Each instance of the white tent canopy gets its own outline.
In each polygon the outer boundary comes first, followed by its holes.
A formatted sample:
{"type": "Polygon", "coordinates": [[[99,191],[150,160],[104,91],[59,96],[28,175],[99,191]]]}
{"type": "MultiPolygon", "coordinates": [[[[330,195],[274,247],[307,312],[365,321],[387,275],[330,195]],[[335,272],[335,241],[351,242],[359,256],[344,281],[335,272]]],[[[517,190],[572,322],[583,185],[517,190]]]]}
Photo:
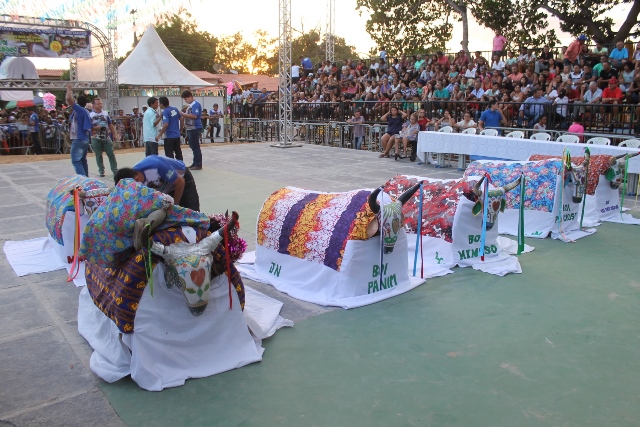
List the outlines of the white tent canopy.
{"type": "MultiPolygon", "coordinates": [[[[11,57],[4,60],[0,66],[0,79],[12,79],[16,80],[35,79],[39,79],[39,77],[35,65],[31,61],[24,57],[11,57]]],[[[4,90],[0,92],[0,100],[5,101],[24,101],[33,100],[33,91],[8,91],[4,90]]]]}
{"type": "Polygon", "coordinates": [[[207,86],[212,86],[212,84],[200,79],[180,64],[166,47],[153,27],[149,26],[137,45],[128,57],[118,68],[118,76],[119,84],[146,86],[186,86],[190,87],[207,86]]]}

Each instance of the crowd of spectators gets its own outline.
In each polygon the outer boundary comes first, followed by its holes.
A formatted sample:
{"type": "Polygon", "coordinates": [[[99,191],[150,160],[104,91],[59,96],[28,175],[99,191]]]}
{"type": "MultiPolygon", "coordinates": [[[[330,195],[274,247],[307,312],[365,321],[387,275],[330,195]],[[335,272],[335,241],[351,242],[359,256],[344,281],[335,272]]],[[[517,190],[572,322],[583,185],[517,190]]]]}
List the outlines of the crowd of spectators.
{"type": "MultiPolygon", "coordinates": [[[[631,54],[620,41],[610,50],[598,43],[589,48],[585,37],[581,36],[568,46],[556,52],[546,45],[541,49],[521,48],[519,52],[503,50],[507,40],[497,32],[490,61],[480,51],[471,56],[462,50],[451,56],[438,52],[432,55],[414,55],[389,58],[383,48],[377,60],[370,62],[347,59],[340,66],[326,61],[310,69],[308,58],[302,58],[292,71],[293,120],[350,120],[358,110],[367,122],[381,122],[393,106],[409,114],[424,109],[427,119],[436,122],[448,115],[455,124],[468,116],[479,128],[501,126],[533,128],[542,118],[555,129],[566,129],[575,120],[583,121],[593,129],[608,130],[631,123],[638,133],[640,78],[640,42],[631,54]]],[[[254,90],[236,91],[231,98],[235,117],[277,118],[277,106],[268,104],[277,101],[276,95],[254,90]]]]}

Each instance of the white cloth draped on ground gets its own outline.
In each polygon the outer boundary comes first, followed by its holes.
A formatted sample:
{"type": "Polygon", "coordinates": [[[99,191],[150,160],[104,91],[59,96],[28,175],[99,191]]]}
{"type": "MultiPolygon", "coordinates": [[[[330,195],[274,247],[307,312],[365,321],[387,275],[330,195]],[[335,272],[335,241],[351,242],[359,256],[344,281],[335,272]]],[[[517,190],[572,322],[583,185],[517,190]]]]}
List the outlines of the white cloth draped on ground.
{"type": "MultiPolygon", "coordinates": [[[[580,156],[584,154],[584,145],[550,141],[528,140],[517,138],[509,138],[498,136],[494,137],[483,135],[477,135],[424,131],[419,133],[417,148],[418,153],[432,152],[437,153],[451,153],[473,155],[515,160],[526,160],[531,156],[535,154],[562,156],[564,148],[568,148],[571,156],[580,156]]],[[[623,147],[599,145],[588,145],[592,155],[600,154],[615,155],[638,153],[637,149],[623,147]]],[[[640,174],[640,156],[629,159],[629,173],[640,174]]]]}
{"type": "Polygon", "coordinates": [[[186,379],[206,377],[260,361],[264,350],[259,341],[270,336],[282,326],[293,326],[293,322],[283,319],[279,314],[282,303],[247,287],[245,313],[241,311],[237,295],[233,293],[233,308],[229,311],[229,297],[226,274],[213,279],[208,309],[200,316],[194,317],[185,305],[182,291],[176,288],[167,289],[164,279],[164,264],[158,264],[153,273],[154,295],[150,296],[150,288],[146,287],[137,309],[135,333],[122,335],[115,324],[96,307],[86,288],[82,289],[79,299],[78,320],[78,330],[94,349],[90,362],[91,370],[107,382],[114,382],[130,374],[132,378],[141,388],[152,391],[183,385],[186,379]]]}
{"type": "MultiPolygon", "coordinates": [[[[476,179],[486,173],[490,175],[494,185],[499,186],[504,185],[515,177],[525,174],[526,182],[524,204],[524,233],[526,237],[545,238],[550,234],[552,238],[569,242],[593,234],[595,229],[580,229],[580,220],[582,213],[582,205],[574,202],[572,197],[574,188],[573,182],[566,182],[562,187],[562,168],[560,160],[550,160],[534,162],[526,161],[494,161],[480,160],[471,163],[465,172],[465,177],[469,179],[476,179]]],[[[499,233],[517,236],[518,226],[520,195],[520,189],[516,188],[507,194],[505,211],[500,215],[499,233]]],[[[595,224],[586,224],[582,226],[590,226],[595,224]]]]}
{"type": "Polygon", "coordinates": [[[620,209],[620,193],[618,189],[611,188],[610,182],[604,176],[600,176],[595,195],[591,196],[587,194],[586,209],[596,215],[599,220],[603,221],[620,223],[634,225],[640,225],[640,219],[634,217],[629,214],[622,213],[620,209]]]}
{"type": "MultiPolygon", "coordinates": [[[[257,275],[280,291],[300,300],[326,306],[337,306],[348,309],[375,303],[406,292],[424,283],[424,279],[409,277],[406,253],[407,242],[405,233],[401,231],[393,253],[384,255],[382,275],[380,273],[380,240],[378,236],[368,240],[348,241],[343,256],[340,272],[320,264],[277,252],[258,245],[256,251],[255,271],[257,275]]],[[[242,276],[243,271],[239,270],[242,276]]]]}
{"type": "MultiPolygon", "coordinates": [[[[60,245],[50,236],[22,241],[6,241],[4,247],[4,251],[7,258],[16,275],[20,277],[32,274],[37,274],[65,269],[71,274],[72,265],[60,255],[64,248],[60,245]]],[[[79,287],[85,286],[86,282],[84,273],[85,269],[85,265],[82,261],[78,268],[79,273],[73,279],[74,284],[79,287]]]]}

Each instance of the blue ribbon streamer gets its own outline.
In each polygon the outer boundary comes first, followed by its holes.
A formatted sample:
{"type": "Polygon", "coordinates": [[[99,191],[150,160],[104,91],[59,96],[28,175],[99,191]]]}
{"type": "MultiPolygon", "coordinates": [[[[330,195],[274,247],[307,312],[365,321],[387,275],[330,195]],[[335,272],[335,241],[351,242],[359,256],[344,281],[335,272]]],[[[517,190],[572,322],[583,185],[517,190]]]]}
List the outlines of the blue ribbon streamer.
{"type": "Polygon", "coordinates": [[[488,209],[488,202],[489,204],[488,193],[489,178],[488,175],[485,179],[484,187],[484,191],[483,198],[484,196],[483,209],[483,218],[481,234],[481,242],[480,252],[481,260],[484,261],[485,250],[486,232],[487,221],[488,209]]]}
{"type": "Polygon", "coordinates": [[[423,210],[423,186],[424,180],[420,184],[419,212],[417,228],[416,243],[415,253],[414,257],[413,276],[416,277],[417,271],[417,262],[418,254],[420,243],[421,229],[423,210]]]}

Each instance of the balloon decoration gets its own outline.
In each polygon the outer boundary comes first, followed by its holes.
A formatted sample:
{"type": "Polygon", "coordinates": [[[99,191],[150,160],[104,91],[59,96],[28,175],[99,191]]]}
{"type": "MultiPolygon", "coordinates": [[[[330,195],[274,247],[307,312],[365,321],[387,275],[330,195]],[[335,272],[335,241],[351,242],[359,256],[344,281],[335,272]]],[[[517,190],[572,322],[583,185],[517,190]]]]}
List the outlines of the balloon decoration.
{"type": "Polygon", "coordinates": [[[43,97],[43,108],[48,111],[55,110],[56,108],[56,96],[50,93],[46,93],[43,97]]]}

